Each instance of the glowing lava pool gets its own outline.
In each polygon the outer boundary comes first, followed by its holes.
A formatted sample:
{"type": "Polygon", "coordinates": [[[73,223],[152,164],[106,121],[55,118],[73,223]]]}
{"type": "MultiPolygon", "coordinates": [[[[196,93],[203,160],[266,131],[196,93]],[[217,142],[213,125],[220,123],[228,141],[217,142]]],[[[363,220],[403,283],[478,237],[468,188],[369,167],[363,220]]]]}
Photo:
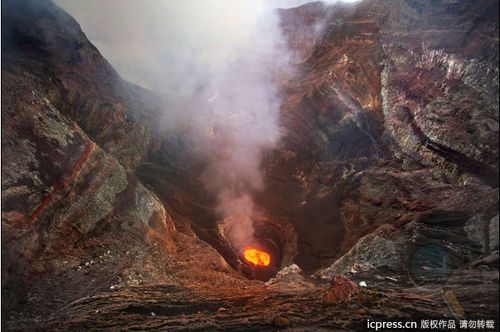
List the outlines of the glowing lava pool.
{"type": "Polygon", "coordinates": [[[244,249],[243,253],[243,257],[247,262],[256,266],[269,266],[269,265],[271,261],[271,257],[267,252],[254,248],[249,247],[249,248],[244,249]]]}

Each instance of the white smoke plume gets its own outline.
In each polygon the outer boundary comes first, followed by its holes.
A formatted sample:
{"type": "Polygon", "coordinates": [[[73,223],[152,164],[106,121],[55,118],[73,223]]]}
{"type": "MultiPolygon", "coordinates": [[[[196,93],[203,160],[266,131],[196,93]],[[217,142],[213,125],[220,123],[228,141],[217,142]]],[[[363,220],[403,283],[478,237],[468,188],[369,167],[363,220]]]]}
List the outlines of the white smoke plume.
{"type": "Polygon", "coordinates": [[[253,232],[251,217],[256,211],[252,195],[263,188],[262,158],[265,151],[274,147],[280,139],[279,108],[281,102],[278,97],[277,78],[289,71],[289,53],[279,27],[279,18],[269,2],[253,0],[153,0],[143,1],[127,0],[87,1],[57,0],[58,4],[76,18],[89,38],[124,78],[132,82],[160,92],[168,97],[169,105],[165,105],[164,122],[172,129],[188,135],[194,150],[202,154],[209,163],[202,177],[207,189],[217,198],[217,209],[222,218],[236,217],[241,221],[230,236],[235,244],[242,246],[251,241],[253,232]]]}

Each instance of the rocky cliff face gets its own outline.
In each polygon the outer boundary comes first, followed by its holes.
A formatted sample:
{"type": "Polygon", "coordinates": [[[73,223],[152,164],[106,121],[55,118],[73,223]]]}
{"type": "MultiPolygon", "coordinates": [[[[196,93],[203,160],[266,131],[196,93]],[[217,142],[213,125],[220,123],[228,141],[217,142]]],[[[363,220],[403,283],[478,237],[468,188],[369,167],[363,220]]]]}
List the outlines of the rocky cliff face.
{"type": "Polygon", "coordinates": [[[279,186],[271,185],[265,199],[273,212],[282,207],[291,211],[296,228],[304,227],[302,242],[316,257],[331,256],[347,250],[363,235],[386,223],[407,223],[435,210],[458,211],[477,216],[486,225],[496,214],[498,179],[498,57],[496,2],[437,2],[431,6],[426,1],[365,1],[355,6],[342,5],[325,8],[321,3],[308,4],[296,9],[282,11],[284,29],[303,69],[302,75],[286,84],[286,98],[282,108],[284,126],[288,133],[281,149],[268,164],[270,180],[290,178],[280,196],[276,191],[279,186]],[[287,196],[287,201],[277,202],[272,197],[280,197],[293,186],[297,195],[287,196]]]}
{"type": "MultiPolygon", "coordinates": [[[[2,265],[2,296],[8,308],[25,305],[27,310],[33,310],[39,313],[49,312],[59,303],[85,296],[91,289],[100,290],[107,289],[120,275],[126,261],[120,254],[139,250],[146,257],[153,255],[147,248],[158,242],[169,252],[174,248],[172,237],[175,230],[171,218],[158,198],[141,184],[128,169],[141,157],[143,147],[139,145],[147,139],[146,130],[137,123],[127,122],[123,111],[113,112],[111,84],[105,89],[106,82],[119,79],[117,75],[85,38],[74,21],[54,6],[35,2],[6,2],[4,9],[8,14],[3,21],[2,39],[5,43],[2,61],[2,265]],[[82,277],[86,265],[96,264],[112,251],[115,260],[107,258],[108,266],[82,277]],[[120,164],[119,159],[128,161],[120,164]],[[135,146],[128,146],[133,140],[135,146]]],[[[117,96],[113,103],[123,103],[117,96]]]]}
{"type": "Polygon", "coordinates": [[[296,263],[317,277],[317,285],[298,276],[274,279],[269,286],[245,278],[229,266],[232,257],[218,235],[214,201],[203,189],[198,177],[204,163],[187,154],[182,139],[160,131],[155,124],[162,97],[123,81],[89,41],[72,18],[50,2],[30,0],[3,2],[2,33],[2,297],[3,327],[23,329],[118,329],[133,325],[142,329],[181,329],[186,322],[197,322],[193,328],[260,329],[288,326],[333,326],[354,329],[363,317],[451,317],[446,301],[435,289],[414,291],[413,285],[438,285],[455,292],[468,314],[488,318],[498,313],[498,242],[498,1],[390,1],[366,0],[359,3],[328,6],[318,2],[280,12],[282,27],[293,53],[298,75],[281,80],[283,141],[278,149],[269,152],[265,157],[266,189],[255,198],[270,216],[263,218],[284,226],[297,243],[296,263]],[[356,298],[349,306],[324,306],[322,278],[328,279],[337,274],[345,274],[378,287],[356,298]],[[472,295],[482,288],[480,300],[472,295]]]}

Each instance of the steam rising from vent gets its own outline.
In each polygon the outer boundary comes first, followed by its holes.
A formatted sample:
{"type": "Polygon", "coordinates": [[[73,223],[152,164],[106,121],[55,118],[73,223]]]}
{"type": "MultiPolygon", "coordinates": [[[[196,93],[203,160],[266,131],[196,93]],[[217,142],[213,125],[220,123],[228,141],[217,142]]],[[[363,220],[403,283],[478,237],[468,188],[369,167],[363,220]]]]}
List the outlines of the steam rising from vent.
{"type": "Polygon", "coordinates": [[[281,34],[277,13],[263,0],[145,1],[70,2],[59,0],[63,7],[80,7],[69,11],[80,21],[89,37],[124,77],[132,82],[149,87],[166,95],[168,100],[162,119],[170,132],[177,132],[187,136],[193,151],[207,160],[207,167],[201,178],[206,187],[217,199],[217,210],[222,218],[234,216],[240,220],[239,224],[230,235],[234,243],[242,247],[252,240],[253,230],[251,216],[256,212],[252,195],[263,188],[262,159],[265,151],[274,147],[280,138],[279,121],[279,110],[280,102],[276,85],[278,78],[289,76],[289,53],[281,34]],[[105,23],[106,30],[96,30],[105,23]]]}

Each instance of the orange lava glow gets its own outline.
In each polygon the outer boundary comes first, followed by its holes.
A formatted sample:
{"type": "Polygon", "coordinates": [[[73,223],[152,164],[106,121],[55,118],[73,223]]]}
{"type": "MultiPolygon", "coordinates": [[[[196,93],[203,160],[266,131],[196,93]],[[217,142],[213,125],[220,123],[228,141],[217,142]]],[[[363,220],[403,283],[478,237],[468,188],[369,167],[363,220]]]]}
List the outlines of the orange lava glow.
{"type": "Polygon", "coordinates": [[[246,261],[254,265],[259,266],[268,266],[270,263],[271,259],[270,255],[266,252],[253,248],[249,247],[251,248],[246,248],[243,253],[243,256],[246,261]]]}

